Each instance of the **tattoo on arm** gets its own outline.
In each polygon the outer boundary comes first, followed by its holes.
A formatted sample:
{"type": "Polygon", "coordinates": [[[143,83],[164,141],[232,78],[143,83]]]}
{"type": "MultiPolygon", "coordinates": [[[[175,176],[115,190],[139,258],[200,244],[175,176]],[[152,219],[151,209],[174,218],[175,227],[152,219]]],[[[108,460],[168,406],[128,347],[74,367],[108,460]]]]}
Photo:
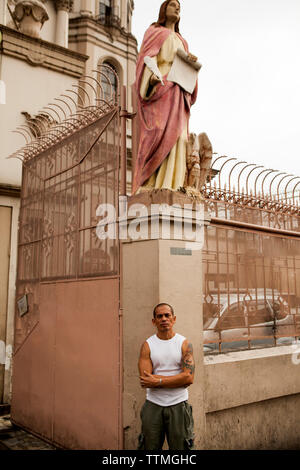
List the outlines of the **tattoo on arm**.
{"type": "Polygon", "coordinates": [[[194,374],[195,368],[193,357],[193,347],[191,343],[189,343],[186,351],[182,359],[182,369],[185,369],[189,370],[191,376],[192,375],[194,374]]]}

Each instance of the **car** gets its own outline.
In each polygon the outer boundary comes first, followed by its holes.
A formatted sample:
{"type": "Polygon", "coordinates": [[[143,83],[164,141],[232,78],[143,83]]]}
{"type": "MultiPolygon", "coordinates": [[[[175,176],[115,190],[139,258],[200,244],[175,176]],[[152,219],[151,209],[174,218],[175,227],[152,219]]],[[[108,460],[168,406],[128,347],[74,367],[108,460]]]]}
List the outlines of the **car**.
{"type": "Polygon", "coordinates": [[[294,319],[295,313],[299,309],[290,309],[288,303],[278,290],[272,289],[251,289],[246,291],[246,290],[212,293],[205,296],[203,309],[204,313],[204,352],[209,353],[224,352],[252,348],[257,348],[271,346],[278,344],[287,344],[295,339],[295,323],[294,319]],[[285,341],[280,341],[281,337],[285,337],[285,341]]]}

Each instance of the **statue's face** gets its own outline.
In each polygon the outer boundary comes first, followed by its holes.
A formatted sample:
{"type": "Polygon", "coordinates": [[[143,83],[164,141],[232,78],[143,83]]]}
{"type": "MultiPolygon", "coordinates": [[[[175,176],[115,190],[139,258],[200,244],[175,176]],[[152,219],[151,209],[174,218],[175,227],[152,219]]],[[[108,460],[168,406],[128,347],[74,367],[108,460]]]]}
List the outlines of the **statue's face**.
{"type": "Polygon", "coordinates": [[[166,11],[166,16],[167,20],[176,22],[179,21],[180,17],[180,5],[178,1],[176,0],[172,0],[168,5],[166,11]]]}

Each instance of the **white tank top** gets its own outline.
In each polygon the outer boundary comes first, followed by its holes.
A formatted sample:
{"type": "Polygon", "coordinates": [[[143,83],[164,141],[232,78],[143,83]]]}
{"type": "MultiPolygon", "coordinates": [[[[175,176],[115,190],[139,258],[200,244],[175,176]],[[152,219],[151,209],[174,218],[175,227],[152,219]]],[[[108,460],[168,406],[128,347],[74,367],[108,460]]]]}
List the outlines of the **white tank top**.
{"type": "MultiPolygon", "coordinates": [[[[182,372],[182,345],[185,339],[186,338],[178,334],[169,340],[160,340],[156,334],[147,339],[150,350],[150,356],[153,366],[153,375],[170,376],[176,375],[182,372]]],[[[148,388],[146,394],[146,399],[160,406],[171,406],[179,403],[188,400],[188,389],[184,387],[170,389],[166,388],[148,388]]]]}

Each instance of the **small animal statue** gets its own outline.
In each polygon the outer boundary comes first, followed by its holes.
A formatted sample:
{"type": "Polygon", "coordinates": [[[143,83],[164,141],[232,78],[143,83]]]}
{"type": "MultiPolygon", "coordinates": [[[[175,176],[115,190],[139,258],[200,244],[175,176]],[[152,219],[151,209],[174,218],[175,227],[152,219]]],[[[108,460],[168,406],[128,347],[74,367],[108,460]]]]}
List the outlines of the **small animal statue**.
{"type": "Polygon", "coordinates": [[[190,187],[199,190],[200,176],[200,170],[199,141],[196,134],[191,133],[188,140],[187,149],[186,171],[184,187],[190,187]]]}
{"type": "Polygon", "coordinates": [[[212,162],[212,158],[213,152],[212,145],[206,133],[201,133],[198,137],[199,146],[200,164],[200,176],[199,189],[201,189],[205,184],[209,175],[210,170],[212,162]]]}
{"type": "Polygon", "coordinates": [[[205,183],[207,179],[211,165],[212,157],[212,146],[210,141],[208,138],[206,133],[201,133],[198,137],[195,133],[191,133],[188,140],[187,149],[187,156],[186,171],[184,187],[194,188],[198,193],[205,183]]]}

